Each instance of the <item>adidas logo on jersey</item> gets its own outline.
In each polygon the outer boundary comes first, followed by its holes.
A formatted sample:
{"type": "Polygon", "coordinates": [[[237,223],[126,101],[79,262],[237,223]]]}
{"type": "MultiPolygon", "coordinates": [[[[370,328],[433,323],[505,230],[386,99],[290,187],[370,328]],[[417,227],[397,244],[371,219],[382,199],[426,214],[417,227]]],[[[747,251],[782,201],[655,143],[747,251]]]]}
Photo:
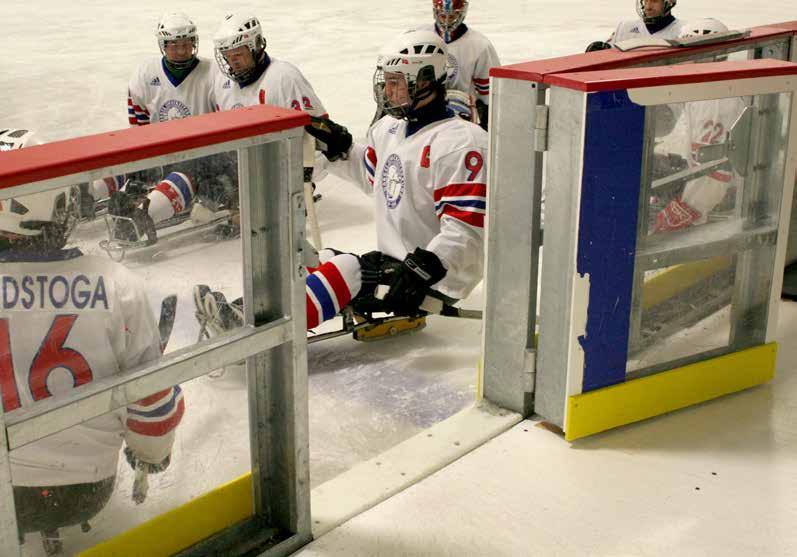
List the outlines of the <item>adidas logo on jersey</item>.
{"type": "Polygon", "coordinates": [[[229,79],[223,84],[222,88],[224,89],[228,89],[231,88],[231,81],[229,79]]]}
{"type": "Polygon", "coordinates": [[[388,131],[389,134],[391,134],[395,135],[397,132],[398,128],[398,124],[393,125],[388,131]]]}
{"type": "Polygon", "coordinates": [[[157,76],[153,78],[150,83],[151,86],[160,86],[160,82],[159,77],[158,78],[157,76]]]}
{"type": "Polygon", "coordinates": [[[630,33],[640,33],[640,30],[638,26],[634,26],[630,31],[630,33]]]}

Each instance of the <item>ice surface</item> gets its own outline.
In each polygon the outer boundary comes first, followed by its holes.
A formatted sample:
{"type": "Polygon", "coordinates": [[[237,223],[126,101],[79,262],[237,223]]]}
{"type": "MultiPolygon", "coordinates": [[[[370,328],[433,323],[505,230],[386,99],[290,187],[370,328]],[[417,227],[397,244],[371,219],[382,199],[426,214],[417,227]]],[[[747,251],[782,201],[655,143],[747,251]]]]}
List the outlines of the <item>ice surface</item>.
{"type": "MultiPolygon", "coordinates": [[[[142,59],[159,54],[152,32],[162,10],[186,10],[200,27],[200,56],[211,56],[212,36],[230,3],[210,1],[198,3],[140,0],[134,4],[94,0],[76,3],[36,0],[29,2],[6,2],[0,7],[4,44],[0,65],[3,85],[0,102],[0,125],[36,129],[43,140],[56,140],[126,127],[126,89],[128,76],[142,59]]],[[[480,338],[480,323],[433,318],[423,333],[376,344],[360,344],[346,337],[312,346],[309,351],[311,471],[314,486],[454,412],[473,399],[480,338]]],[[[394,34],[430,19],[429,2],[421,0],[386,4],[364,0],[308,1],[300,2],[237,2],[235,7],[250,10],[261,18],[271,55],[296,63],[308,77],[333,118],[348,126],[355,135],[363,135],[373,113],[371,82],[376,50],[394,34]]],[[[132,474],[120,465],[119,487],[107,509],[94,522],[94,531],[84,536],[76,527],[65,532],[68,555],[183,502],[248,470],[244,380],[233,372],[219,379],[202,378],[186,385],[187,413],[178,435],[171,470],[152,479],[149,501],[137,508],[130,501],[132,474]]],[[[468,24],[491,37],[504,64],[583,51],[588,42],[608,38],[618,20],[635,16],[631,0],[608,3],[565,0],[494,0],[471,3],[468,24]]],[[[165,294],[179,293],[179,307],[171,347],[194,343],[197,333],[190,296],[191,286],[201,281],[234,296],[240,288],[240,267],[234,242],[211,243],[187,241],[163,250],[158,247],[124,261],[148,282],[154,311],[165,294]],[[216,271],[210,280],[195,271],[211,267],[216,271]]],[[[325,197],[317,210],[325,244],[360,253],[376,246],[370,200],[332,176],[318,186],[325,197]]],[[[750,12],[749,3],[737,0],[721,3],[693,0],[678,6],[678,15],[687,19],[714,15],[734,29],[784,20],[783,3],[762,3],[750,12]]],[[[81,231],[78,240],[91,252],[104,228],[99,222],[81,231]]],[[[38,539],[30,535],[24,555],[41,555],[38,539]]],[[[481,307],[479,290],[464,306],[481,307]]]]}

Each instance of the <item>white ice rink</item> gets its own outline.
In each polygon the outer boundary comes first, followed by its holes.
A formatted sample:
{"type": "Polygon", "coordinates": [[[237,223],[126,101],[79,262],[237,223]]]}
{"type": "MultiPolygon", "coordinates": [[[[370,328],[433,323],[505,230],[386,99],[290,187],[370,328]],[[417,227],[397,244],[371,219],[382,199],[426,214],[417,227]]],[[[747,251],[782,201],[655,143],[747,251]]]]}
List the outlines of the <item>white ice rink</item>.
{"type": "MultiPolygon", "coordinates": [[[[786,530],[797,519],[795,476],[794,396],[797,385],[787,377],[783,349],[775,385],[599,437],[572,451],[564,441],[525,423],[460,462],[336,531],[307,549],[306,555],[635,555],[796,554],[797,546],[786,530]],[[685,500],[713,468],[728,470],[709,501],[685,500]],[[709,425],[738,419],[750,452],[728,432],[716,440],[709,425]],[[618,539],[638,522],[654,539],[634,535],[629,546],[618,539]],[[723,517],[707,524],[718,546],[694,534],[712,514],[723,517]],[[662,492],[692,478],[688,496],[662,492]],[[465,487],[491,490],[495,497],[469,497],[465,487]],[[498,480],[513,478],[518,486],[527,473],[530,481],[517,491],[498,480]],[[653,528],[659,508],[672,528],[653,528]],[[699,467],[689,468],[686,453],[697,451],[699,467]],[[760,490],[753,489],[765,474],[777,478],[760,490]],[[590,502],[594,490],[612,509],[590,502]],[[737,529],[748,543],[728,543],[737,529]],[[498,466],[503,453],[514,462],[498,466]],[[745,515],[768,516],[750,523],[745,515]],[[771,420],[751,412],[771,412],[771,420]],[[591,531],[579,544],[579,532],[591,531]],[[679,507],[690,517],[679,520],[679,507]]],[[[432,17],[428,0],[389,3],[360,0],[285,2],[173,2],[142,0],[131,4],[102,0],[71,2],[6,0],[0,6],[4,56],[0,57],[0,126],[36,129],[43,140],[57,140],[126,127],[126,80],[139,62],[158,53],[152,31],[163,10],[185,10],[200,27],[200,56],[212,57],[212,37],[225,11],[248,8],[262,19],[270,55],[296,63],[310,80],[333,119],[347,125],[354,135],[362,137],[373,114],[371,82],[376,52],[394,34],[432,17]]],[[[473,401],[480,340],[480,323],[431,318],[427,329],[416,335],[367,345],[345,338],[314,345],[309,349],[311,476],[313,487],[453,414],[473,401]]],[[[121,463],[118,491],[87,536],[75,528],[64,531],[67,555],[79,551],[248,471],[246,392],[240,376],[229,374],[219,379],[203,378],[186,385],[187,413],[178,435],[171,469],[152,479],[151,498],[138,508],[130,501],[132,477],[121,463]]],[[[635,16],[633,0],[588,2],[568,0],[473,0],[467,22],[491,38],[504,64],[580,52],[592,41],[608,38],[618,20],[635,16]]],[[[180,303],[171,349],[195,342],[197,331],[190,300],[190,288],[201,281],[235,296],[240,292],[240,250],[237,242],[210,243],[192,241],[126,258],[125,263],[147,280],[154,308],[165,294],[178,292],[180,303]]],[[[376,247],[370,199],[332,176],[318,184],[324,198],[317,209],[325,244],[361,253],[376,247]]],[[[684,19],[715,16],[734,29],[793,19],[793,4],[784,0],[753,4],[743,1],[682,0],[675,13],[684,19]]],[[[99,222],[80,231],[77,238],[84,251],[95,253],[103,224],[99,222]]],[[[796,330],[792,308],[782,310],[782,341],[796,330]]],[[[25,556],[42,555],[39,539],[29,535],[25,556]]],[[[479,289],[463,306],[481,307],[479,289]]]]}

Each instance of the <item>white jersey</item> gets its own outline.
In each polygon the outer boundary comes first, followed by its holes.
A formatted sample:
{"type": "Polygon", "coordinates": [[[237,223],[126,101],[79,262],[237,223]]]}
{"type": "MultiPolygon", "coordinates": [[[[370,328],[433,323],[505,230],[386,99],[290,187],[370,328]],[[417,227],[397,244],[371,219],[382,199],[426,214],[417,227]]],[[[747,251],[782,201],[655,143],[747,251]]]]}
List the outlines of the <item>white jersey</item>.
{"type": "MultiPolygon", "coordinates": [[[[693,166],[698,164],[698,151],[704,146],[727,142],[727,134],[744,110],[745,105],[741,98],[728,98],[724,99],[690,102],[686,107],[687,128],[689,163],[693,166]]],[[[709,212],[721,202],[731,187],[741,187],[742,178],[728,167],[689,182],[685,188],[682,197],[683,201],[701,213],[703,221],[709,212]]]]}
{"type": "Polygon", "coordinates": [[[652,37],[664,39],[674,39],[680,37],[682,32],[683,21],[676,18],[669,25],[652,34],[648,30],[642,19],[630,20],[620,22],[608,42],[614,44],[627,40],[648,37],[652,37]]]}
{"type": "MultiPolygon", "coordinates": [[[[456,38],[446,45],[448,60],[448,70],[447,88],[461,91],[484,103],[489,105],[489,70],[493,67],[500,66],[500,61],[496,51],[489,39],[481,33],[462,24],[463,33],[458,29],[456,38]]],[[[436,31],[434,23],[418,28],[423,30],[436,31]]]]}
{"type": "Polygon", "coordinates": [[[477,125],[454,116],[431,123],[407,137],[407,122],[386,115],[368,130],[366,144],[354,144],[347,161],[338,161],[330,165],[330,171],[357,183],[366,193],[373,194],[377,229],[378,250],[401,261],[418,247],[434,252],[440,258],[447,270],[447,276],[433,288],[457,300],[466,297],[482,278],[484,221],[486,211],[487,147],[487,133],[477,125]]]}
{"type": "MultiPolygon", "coordinates": [[[[10,252],[0,253],[0,308],[0,388],[5,412],[30,406],[37,401],[68,392],[94,380],[113,375],[159,357],[160,347],[158,328],[141,286],[125,268],[105,258],[85,256],[73,248],[46,259],[10,252]]],[[[23,486],[51,486],[98,482],[116,474],[119,451],[124,440],[137,456],[149,462],[158,463],[170,454],[175,428],[184,413],[184,403],[178,386],[16,450],[11,453],[13,484],[23,486]]]]}
{"type": "Polygon", "coordinates": [[[128,121],[131,126],[162,122],[212,112],[209,95],[212,80],[213,68],[209,61],[201,59],[191,72],[179,82],[165,69],[164,58],[152,58],[138,67],[131,77],[128,87],[128,121]]]}
{"type": "Polygon", "coordinates": [[[325,116],[326,111],[311,85],[297,67],[288,62],[270,58],[269,65],[257,81],[243,87],[220,72],[216,72],[211,93],[211,101],[215,111],[224,111],[261,104],[267,104],[284,108],[303,110],[315,116],[325,116]]]}

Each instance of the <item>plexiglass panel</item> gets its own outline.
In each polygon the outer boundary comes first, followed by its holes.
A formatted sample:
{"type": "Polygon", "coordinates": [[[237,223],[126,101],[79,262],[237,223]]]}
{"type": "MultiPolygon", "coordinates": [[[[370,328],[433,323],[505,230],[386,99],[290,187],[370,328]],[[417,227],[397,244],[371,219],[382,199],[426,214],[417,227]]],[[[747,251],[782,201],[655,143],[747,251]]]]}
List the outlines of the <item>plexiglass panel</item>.
{"type": "Polygon", "coordinates": [[[789,94],[774,94],[749,97],[735,97],[648,107],[646,153],[640,208],[628,372],[684,361],[695,355],[755,345],[764,341],[768,299],[773,272],[785,165],[789,94]]]}
{"type": "MultiPolygon", "coordinates": [[[[6,418],[13,419],[17,409],[28,410],[107,379],[128,377],[174,351],[188,348],[210,337],[231,334],[242,326],[240,297],[243,292],[243,265],[238,213],[237,155],[226,153],[5,201],[12,213],[18,234],[6,236],[1,244],[0,381],[6,418]]],[[[64,555],[73,555],[179,506],[251,470],[248,405],[245,365],[233,365],[173,388],[143,393],[137,402],[12,451],[12,476],[20,532],[25,541],[23,555],[38,556],[62,546],[64,555]]]]}

